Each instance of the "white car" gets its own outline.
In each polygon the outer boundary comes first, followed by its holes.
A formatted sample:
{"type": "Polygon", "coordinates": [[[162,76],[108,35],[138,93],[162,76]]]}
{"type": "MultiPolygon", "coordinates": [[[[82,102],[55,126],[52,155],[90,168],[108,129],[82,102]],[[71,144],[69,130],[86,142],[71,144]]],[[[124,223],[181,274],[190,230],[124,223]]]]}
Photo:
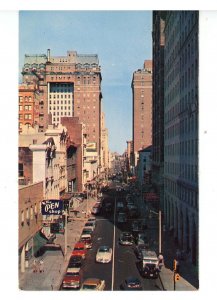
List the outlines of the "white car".
{"type": "Polygon", "coordinates": [[[112,255],[112,249],[107,246],[100,246],[97,251],[96,258],[96,262],[105,263],[109,263],[111,261],[112,255]]]}
{"type": "Polygon", "coordinates": [[[105,280],[103,280],[96,278],[89,278],[87,279],[86,279],[83,283],[81,287],[81,290],[94,291],[100,291],[105,289],[105,280]]]}

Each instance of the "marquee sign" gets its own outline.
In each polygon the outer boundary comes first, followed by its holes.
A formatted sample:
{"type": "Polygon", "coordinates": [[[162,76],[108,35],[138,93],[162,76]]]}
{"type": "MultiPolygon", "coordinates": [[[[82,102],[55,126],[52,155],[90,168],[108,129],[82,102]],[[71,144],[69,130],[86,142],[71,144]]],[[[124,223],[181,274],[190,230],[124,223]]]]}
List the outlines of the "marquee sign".
{"type": "Polygon", "coordinates": [[[63,207],[63,201],[61,200],[45,200],[41,202],[41,211],[42,215],[62,215],[63,207]]]}

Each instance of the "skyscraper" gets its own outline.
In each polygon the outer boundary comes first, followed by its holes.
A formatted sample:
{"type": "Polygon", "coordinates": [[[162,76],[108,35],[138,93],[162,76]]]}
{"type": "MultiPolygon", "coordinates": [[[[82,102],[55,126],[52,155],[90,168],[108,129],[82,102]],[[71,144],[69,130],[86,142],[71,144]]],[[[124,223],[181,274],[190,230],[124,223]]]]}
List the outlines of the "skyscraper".
{"type": "MultiPolygon", "coordinates": [[[[152,61],[147,59],[144,63],[144,69],[139,69],[133,73],[132,85],[133,101],[133,151],[135,156],[139,149],[140,150],[149,146],[152,145],[152,61]]],[[[135,166],[136,164],[136,158],[135,160],[135,166]]]]}
{"type": "Polygon", "coordinates": [[[164,34],[165,22],[162,18],[162,12],[154,11],[153,14],[153,28],[152,32],[153,46],[153,93],[152,130],[152,182],[154,186],[157,193],[159,194],[161,202],[161,207],[163,204],[163,182],[164,152],[164,51],[165,39],[164,34]]]}
{"type": "Polygon", "coordinates": [[[163,16],[165,20],[165,39],[164,62],[164,203],[165,219],[168,225],[174,229],[174,234],[181,248],[190,254],[193,263],[197,265],[198,255],[198,151],[198,30],[198,11],[174,11],[166,12],[163,16]]]}

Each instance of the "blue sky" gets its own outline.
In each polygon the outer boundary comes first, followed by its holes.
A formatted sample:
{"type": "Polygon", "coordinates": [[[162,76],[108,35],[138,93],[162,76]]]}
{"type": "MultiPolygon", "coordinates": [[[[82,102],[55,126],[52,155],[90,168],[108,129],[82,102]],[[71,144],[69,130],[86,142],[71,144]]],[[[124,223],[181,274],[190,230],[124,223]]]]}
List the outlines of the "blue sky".
{"type": "Polygon", "coordinates": [[[132,139],[132,96],[131,83],[133,72],[138,69],[142,68],[144,60],[152,58],[152,41],[151,37],[152,25],[152,11],[138,11],[21,11],[19,15],[19,67],[21,71],[25,54],[46,54],[49,47],[51,50],[51,55],[66,55],[67,50],[74,50],[81,54],[98,54],[102,75],[103,110],[106,115],[106,126],[109,130],[109,146],[111,151],[116,151],[122,154],[126,148],[126,141],[132,139]]]}

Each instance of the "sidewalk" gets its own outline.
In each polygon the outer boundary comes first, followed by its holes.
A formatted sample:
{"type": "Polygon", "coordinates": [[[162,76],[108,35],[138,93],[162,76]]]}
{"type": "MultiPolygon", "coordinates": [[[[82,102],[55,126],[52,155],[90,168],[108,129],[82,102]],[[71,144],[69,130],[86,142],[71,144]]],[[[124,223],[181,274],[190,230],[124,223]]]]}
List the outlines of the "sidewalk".
{"type": "MultiPolygon", "coordinates": [[[[29,268],[23,273],[19,273],[19,288],[26,291],[59,290],[63,277],[67,268],[68,262],[75,244],[79,239],[86,220],[81,212],[86,210],[86,201],[85,199],[78,208],[79,214],[78,218],[71,218],[71,222],[68,222],[67,226],[68,226],[67,256],[66,259],[63,255],[64,251],[65,238],[63,234],[56,234],[55,244],[60,244],[62,251],[58,250],[52,251],[46,251],[42,257],[38,257],[37,260],[38,262],[43,257],[44,265],[44,272],[40,273],[41,272],[33,273],[33,258],[29,263],[29,268]]],[[[88,205],[91,209],[96,201],[96,198],[88,198],[88,205]]],[[[71,214],[68,215],[71,216],[71,214]]]]}
{"type": "MultiPolygon", "coordinates": [[[[168,230],[162,232],[162,253],[164,257],[164,261],[165,265],[162,269],[160,273],[160,278],[163,286],[165,290],[172,291],[174,290],[173,268],[173,264],[178,246],[175,243],[173,237],[171,237],[168,230]]],[[[187,258],[179,261],[180,265],[180,270],[179,274],[180,276],[180,280],[176,282],[176,286],[175,290],[180,291],[194,291],[198,290],[199,286],[197,271],[197,269],[187,258]]],[[[157,254],[159,250],[158,247],[158,238],[159,222],[158,217],[155,216],[154,218],[148,219],[149,230],[151,231],[152,238],[155,242],[151,245],[157,254]]],[[[146,217],[147,219],[147,214],[146,217]]]]}

